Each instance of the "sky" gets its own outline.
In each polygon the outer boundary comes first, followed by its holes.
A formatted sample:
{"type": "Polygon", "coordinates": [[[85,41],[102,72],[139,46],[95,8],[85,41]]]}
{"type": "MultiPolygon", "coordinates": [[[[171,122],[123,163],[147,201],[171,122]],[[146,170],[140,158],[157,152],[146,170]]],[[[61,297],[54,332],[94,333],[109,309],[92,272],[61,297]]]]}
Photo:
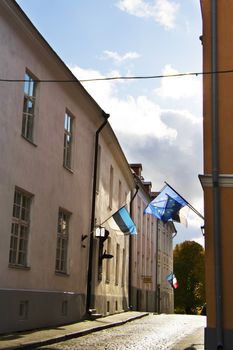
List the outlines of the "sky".
{"type": "MultiPolygon", "coordinates": [[[[129,76],[153,76],[202,71],[202,47],[199,38],[202,32],[200,0],[50,0],[16,0],[20,6],[43,36],[79,80],[94,78],[129,76]]],[[[105,112],[110,114],[109,121],[119,141],[129,163],[142,163],[143,175],[145,181],[151,181],[153,191],[161,191],[165,181],[169,184],[200,212],[203,214],[203,191],[197,175],[203,173],[202,106],[202,76],[174,77],[147,79],[88,82],[81,83],[105,112]]],[[[188,214],[188,228],[176,223],[177,234],[174,240],[174,245],[185,240],[194,240],[203,245],[204,241],[200,228],[205,222],[190,210],[188,214]]]]}

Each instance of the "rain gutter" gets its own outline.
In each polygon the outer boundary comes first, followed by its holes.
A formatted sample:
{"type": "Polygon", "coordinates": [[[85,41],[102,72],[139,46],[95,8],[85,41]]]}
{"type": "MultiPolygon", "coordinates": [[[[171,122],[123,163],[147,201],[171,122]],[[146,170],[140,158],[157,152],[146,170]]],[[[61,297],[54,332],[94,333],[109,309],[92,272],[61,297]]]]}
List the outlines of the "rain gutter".
{"type": "Polygon", "coordinates": [[[219,131],[218,100],[218,76],[216,72],[218,67],[217,64],[217,0],[212,0],[211,3],[211,70],[213,73],[211,76],[211,100],[212,134],[212,170],[213,192],[213,225],[214,243],[215,265],[215,281],[216,325],[217,349],[223,349],[223,338],[222,315],[222,291],[221,268],[221,235],[220,212],[220,199],[219,176],[219,131]]]}
{"type": "MultiPolygon", "coordinates": [[[[128,281],[128,305],[131,310],[132,306],[131,304],[132,302],[132,289],[131,291],[132,285],[132,250],[132,237],[130,233],[129,238],[129,264],[128,281]]],[[[130,201],[130,215],[133,216],[133,202],[139,190],[139,186],[137,185],[135,186],[136,190],[130,201]]]]}
{"type": "Polygon", "coordinates": [[[95,139],[95,143],[94,164],[93,185],[92,194],[92,201],[91,222],[91,229],[89,245],[89,259],[88,266],[87,287],[86,312],[88,313],[91,307],[92,278],[93,260],[93,243],[94,237],[95,221],[95,217],[96,195],[97,178],[98,158],[98,151],[99,139],[99,135],[102,130],[106,125],[108,122],[108,118],[111,116],[103,111],[103,116],[105,119],[103,123],[101,125],[96,132],[95,139]]]}

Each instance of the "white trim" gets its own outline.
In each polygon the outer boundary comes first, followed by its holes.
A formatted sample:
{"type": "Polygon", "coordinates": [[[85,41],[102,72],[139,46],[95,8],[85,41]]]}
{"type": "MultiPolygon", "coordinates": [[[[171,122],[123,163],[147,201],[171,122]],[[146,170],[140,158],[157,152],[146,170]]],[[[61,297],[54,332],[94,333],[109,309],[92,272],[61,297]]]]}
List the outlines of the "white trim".
{"type": "MultiPolygon", "coordinates": [[[[233,174],[220,174],[218,175],[219,179],[219,186],[222,187],[233,187],[233,174]]],[[[212,175],[210,174],[206,174],[204,175],[199,175],[199,179],[201,183],[203,188],[206,187],[213,187],[212,175]]]]}
{"type": "Polygon", "coordinates": [[[70,292],[66,291],[56,291],[35,289],[23,289],[7,288],[0,288],[0,293],[1,291],[5,291],[22,292],[29,292],[46,293],[55,293],[60,294],[77,295],[83,295],[83,293],[70,292]]]}

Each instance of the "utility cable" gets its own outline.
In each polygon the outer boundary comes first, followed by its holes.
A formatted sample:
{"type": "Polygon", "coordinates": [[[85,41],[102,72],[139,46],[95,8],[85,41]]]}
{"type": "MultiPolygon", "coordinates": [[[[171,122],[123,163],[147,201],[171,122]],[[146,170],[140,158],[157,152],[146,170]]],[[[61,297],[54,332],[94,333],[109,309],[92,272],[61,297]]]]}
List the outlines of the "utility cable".
{"type": "MultiPolygon", "coordinates": [[[[105,77],[101,78],[79,79],[64,80],[54,79],[36,79],[32,80],[35,82],[44,83],[67,83],[88,82],[102,81],[119,80],[130,80],[151,79],[171,78],[175,77],[194,76],[206,75],[221,74],[226,74],[233,73],[233,69],[228,69],[230,70],[209,71],[203,72],[195,72],[181,73],[162,75],[140,76],[125,76],[105,77]]],[[[27,82],[30,80],[20,79],[8,79],[0,78],[0,82],[9,82],[7,83],[16,82],[27,82]]]]}

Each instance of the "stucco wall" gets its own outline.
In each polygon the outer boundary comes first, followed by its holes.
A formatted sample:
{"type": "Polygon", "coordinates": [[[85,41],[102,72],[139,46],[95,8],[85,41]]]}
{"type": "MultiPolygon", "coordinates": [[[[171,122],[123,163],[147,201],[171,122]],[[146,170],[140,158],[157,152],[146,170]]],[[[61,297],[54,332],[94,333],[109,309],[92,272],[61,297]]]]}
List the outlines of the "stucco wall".
{"type": "MultiPolygon", "coordinates": [[[[23,300],[26,292],[30,305],[34,304],[34,294],[38,299],[38,314],[50,304],[50,297],[42,299],[40,291],[47,291],[43,295],[58,293],[52,304],[54,310],[57,299],[57,310],[60,310],[60,304],[64,293],[69,292],[73,293],[74,299],[70,296],[70,307],[76,303],[82,303],[75,315],[71,313],[66,322],[82,317],[85,309],[83,305],[86,292],[88,240],[85,241],[86,249],[81,246],[81,234],[90,234],[91,195],[93,168],[94,140],[96,130],[103,121],[101,110],[78,83],[70,84],[39,82],[35,102],[35,119],[33,144],[21,136],[24,89],[24,82],[2,83],[0,98],[0,206],[1,235],[0,274],[0,287],[9,291],[1,293],[5,311],[12,308],[10,295],[17,295],[16,301],[23,300]],[[30,217],[30,229],[28,245],[28,261],[27,268],[17,268],[9,265],[9,252],[14,192],[16,186],[32,194],[30,217]],[[55,274],[58,214],[59,207],[68,210],[71,214],[69,229],[67,274],[55,274]],[[64,116],[67,109],[74,118],[71,172],[63,167],[64,116]]],[[[71,79],[72,75],[33,28],[12,2],[0,1],[0,25],[1,29],[0,44],[0,77],[12,79],[24,79],[25,69],[29,70],[37,79],[53,80],[58,79],[71,79]]],[[[28,321],[37,326],[41,326],[42,322],[36,323],[36,314],[28,321]]],[[[51,322],[55,321],[56,316],[52,314],[50,318],[51,322]]],[[[13,318],[12,314],[12,329],[15,329],[13,318]]],[[[61,323],[59,316],[56,322],[61,323]]]]}

